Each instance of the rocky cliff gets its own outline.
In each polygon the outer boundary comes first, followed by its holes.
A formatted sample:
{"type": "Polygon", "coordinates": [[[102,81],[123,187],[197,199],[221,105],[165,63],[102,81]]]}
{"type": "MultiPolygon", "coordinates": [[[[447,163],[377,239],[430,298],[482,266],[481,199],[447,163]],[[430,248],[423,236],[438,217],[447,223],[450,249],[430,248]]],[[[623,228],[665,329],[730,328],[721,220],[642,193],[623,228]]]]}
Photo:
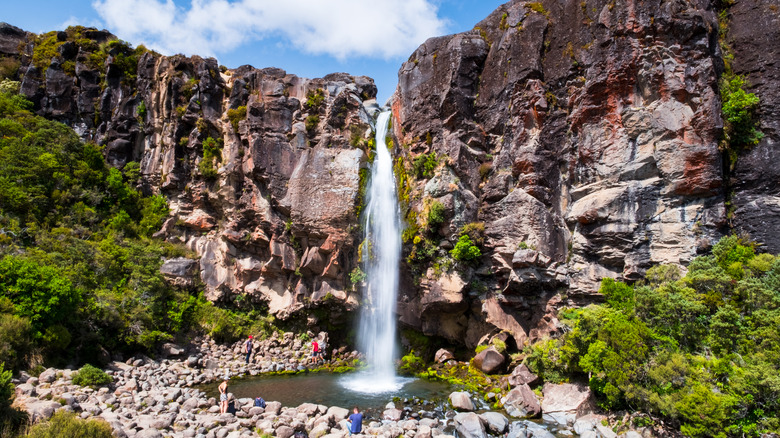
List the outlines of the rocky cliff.
{"type": "Polygon", "coordinates": [[[508,331],[519,345],[557,329],[554,308],[596,301],[601,277],[638,280],[652,264],[685,264],[735,226],[778,250],[772,226],[778,219],[774,162],[777,115],[773,105],[776,92],[777,11],[767,4],[740,3],[730,10],[735,69],[747,74],[763,99],[762,114],[766,136],[760,145],[742,154],[731,173],[718,146],[723,127],[718,81],[723,69],[717,6],[707,1],[509,1],[466,33],[430,39],[417,49],[399,71],[399,83],[393,106],[403,193],[408,192],[407,220],[419,232],[407,235],[406,251],[410,286],[402,304],[402,319],[428,333],[474,345],[486,334],[508,331]],[[455,274],[441,274],[439,268],[460,235],[484,228],[483,256],[475,263],[463,264],[455,274]],[[444,223],[430,228],[432,205],[444,206],[444,223]],[[737,213],[727,212],[727,200],[732,199],[737,213]],[[428,245],[433,256],[420,260],[428,245]]]}
{"type": "Polygon", "coordinates": [[[182,243],[197,254],[199,267],[187,260],[170,260],[162,270],[173,281],[191,285],[190,274],[199,272],[208,299],[232,302],[237,296],[267,305],[271,313],[283,319],[306,307],[336,298],[350,308],[356,304],[348,274],[356,264],[356,242],[361,242],[356,216],[361,200],[361,169],[366,168],[366,154],[377,90],[372,79],[335,73],[320,79],[303,79],[275,68],[257,69],[246,65],[232,70],[219,66],[215,59],[160,56],[143,48],[133,48],[104,31],[77,27],[38,36],[4,24],[0,29],[0,48],[6,75],[21,81],[21,92],[34,101],[36,113],[70,124],[84,139],[103,146],[106,160],[118,169],[139,166],[144,192],[165,195],[172,213],[156,236],[182,243]]]}
{"type": "MultiPolygon", "coordinates": [[[[724,67],[718,5],[708,0],[575,0],[530,2],[517,0],[506,3],[468,32],[426,40],[399,69],[399,86],[392,100],[395,167],[406,226],[399,315],[403,324],[471,347],[498,334],[518,347],[558,330],[557,308],[600,300],[597,290],[602,276],[637,281],[653,264],[685,264],[727,232],[746,231],[772,251],[780,251],[780,241],[772,232],[780,222],[779,173],[774,165],[778,135],[778,11],[772,1],[739,2],[723,12],[731,24],[727,36],[736,73],[745,75],[761,98],[762,141],[730,161],[719,148],[723,127],[718,83],[724,67]]],[[[333,321],[358,304],[359,292],[347,275],[358,265],[359,219],[376,93],[372,79],[340,73],[309,81],[277,69],[223,68],[212,59],[163,56],[116,41],[108,32],[79,28],[37,36],[6,25],[0,27],[0,73],[21,82],[21,91],[33,100],[36,112],[71,125],[86,139],[104,146],[105,158],[118,169],[139,164],[144,191],[166,196],[172,212],[157,236],[186,244],[198,257],[197,266],[186,260],[168,261],[163,270],[172,281],[184,281],[195,271],[213,300],[249,299],[267,304],[270,312],[282,318],[303,314],[317,324],[310,307],[332,302],[333,321]]]]}

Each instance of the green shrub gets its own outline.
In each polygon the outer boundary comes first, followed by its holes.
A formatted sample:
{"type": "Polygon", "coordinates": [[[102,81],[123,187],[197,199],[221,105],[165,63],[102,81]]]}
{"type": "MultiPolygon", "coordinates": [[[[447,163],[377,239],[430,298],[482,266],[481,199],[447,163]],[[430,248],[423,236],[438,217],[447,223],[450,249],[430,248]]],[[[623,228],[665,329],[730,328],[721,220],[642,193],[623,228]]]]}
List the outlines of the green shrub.
{"type": "Polygon", "coordinates": [[[147,110],[146,106],[144,101],[142,100],[138,105],[136,109],[136,113],[142,120],[146,118],[147,110]]]}
{"type": "Polygon", "coordinates": [[[315,111],[319,110],[319,109],[324,102],[324,90],[321,88],[315,89],[317,90],[307,92],[307,100],[304,105],[307,109],[315,111]]]}
{"type": "Polygon", "coordinates": [[[308,132],[312,133],[317,127],[319,124],[320,120],[319,115],[315,114],[314,114],[307,116],[305,120],[305,128],[308,132]]]}
{"type": "Polygon", "coordinates": [[[484,222],[473,222],[465,225],[461,228],[460,233],[462,235],[468,235],[474,244],[480,246],[484,244],[485,225],[484,222]]]}
{"type": "Polygon", "coordinates": [[[102,370],[89,364],[87,364],[81,368],[78,372],[73,375],[72,380],[74,385],[95,387],[103,386],[111,383],[112,379],[109,375],[102,370]]]}
{"type": "Polygon", "coordinates": [[[454,248],[449,252],[455,260],[467,262],[474,261],[480,258],[482,254],[480,249],[472,242],[468,235],[461,235],[454,248]]]}
{"type": "Polygon", "coordinates": [[[725,76],[721,82],[722,110],[725,122],[724,131],[725,138],[730,147],[737,149],[757,144],[765,136],[757,129],[758,123],[755,114],[759,106],[760,100],[754,93],[749,93],[744,90],[746,83],[745,79],[738,75],[725,76]]]}
{"type": "Polygon", "coordinates": [[[78,418],[75,413],[67,412],[60,410],[55,413],[50,420],[37,424],[30,429],[28,436],[30,438],[57,438],[68,437],[91,438],[109,438],[113,437],[113,431],[110,425],[106,421],[93,419],[85,420],[78,418]]]}
{"type": "Polygon", "coordinates": [[[240,106],[234,109],[228,109],[227,114],[230,122],[233,128],[234,132],[238,133],[238,125],[240,121],[246,119],[247,115],[247,106],[240,106]]]}
{"type": "Polygon", "coordinates": [[[365,281],[367,277],[366,273],[362,271],[363,270],[359,267],[355,267],[350,273],[350,280],[352,284],[356,284],[365,281]]]}
{"type": "Polygon", "coordinates": [[[28,417],[27,412],[12,405],[15,390],[15,386],[12,382],[12,372],[4,369],[5,364],[0,361],[0,435],[5,436],[14,436],[27,422],[28,417]]]}
{"type": "Polygon", "coordinates": [[[433,201],[430,205],[427,218],[427,225],[429,231],[434,232],[446,221],[445,215],[446,210],[444,206],[441,202],[437,201],[433,201]]]}
{"type": "Polygon", "coordinates": [[[503,353],[506,351],[507,347],[506,343],[502,340],[498,338],[493,338],[491,342],[493,346],[499,353],[503,353]]]}
{"type": "Polygon", "coordinates": [[[33,332],[32,327],[28,319],[13,314],[13,303],[7,297],[0,297],[0,363],[4,363],[11,369],[21,369],[27,365],[25,358],[32,349],[32,340],[33,332]]]}
{"type": "Polygon", "coordinates": [[[603,278],[598,292],[604,296],[608,305],[613,308],[618,309],[629,314],[633,313],[635,304],[634,301],[634,291],[632,287],[624,283],[615,280],[611,278],[603,278]]]}
{"type": "Polygon", "coordinates": [[[204,178],[208,180],[213,180],[218,177],[218,173],[216,164],[221,162],[222,143],[222,139],[216,140],[209,136],[202,144],[203,152],[203,157],[198,166],[199,171],[204,178]]]}
{"type": "Polygon", "coordinates": [[[410,374],[415,374],[425,369],[425,364],[422,358],[413,351],[415,350],[411,350],[408,354],[403,356],[401,359],[401,363],[399,369],[403,372],[410,374]]]}
{"type": "Polygon", "coordinates": [[[431,178],[434,174],[435,170],[438,165],[438,160],[436,152],[433,151],[427,154],[421,154],[413,160],[413,174],[419,179],[425,178],[426,179],[431,178]]]}
{"type": "Polygon", "coordinates": [[[61,270],[48,266],[42,265],[33,260],[9,255],[0,259],[0,297],[7,297],[14,304],[14,314],[25,318],[29,320],[35,332],[35,337],[41,337],[46,327],[57,324],[64,323],[70,320],[81,301],[81,291],[74,287],[61,270]]]}

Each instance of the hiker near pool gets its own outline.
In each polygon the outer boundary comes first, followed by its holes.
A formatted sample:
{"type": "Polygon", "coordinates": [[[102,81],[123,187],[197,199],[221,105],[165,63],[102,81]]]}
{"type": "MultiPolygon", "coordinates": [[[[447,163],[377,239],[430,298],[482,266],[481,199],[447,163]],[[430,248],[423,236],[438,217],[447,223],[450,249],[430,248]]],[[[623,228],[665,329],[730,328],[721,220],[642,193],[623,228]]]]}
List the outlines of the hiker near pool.
{"type": "Polygon", "coordinates": [[[349,426],[348,428],[350,435],[354,434],[361,433],[362,427],[363,414],[360,413],[358,407],[354,406],[353,410],[353,414],[350,415],[347,421],[349,426]]]}
{"type": "Polygon", "coordinates": [[[251,352],[252,350],[253,336],[251,335],[250,334],[247,340],[244,344],[243,350],[246,354],[246,364],[249,364],[251,352]]]}
{"type": "Polygon", "coordinates": [[[228,406],[228,395],[227,391],[228,387],[228,378],[226,375],[222,383],[218,387],[220,395],[220,413],[223,414],[227,412],[228,406]]]}

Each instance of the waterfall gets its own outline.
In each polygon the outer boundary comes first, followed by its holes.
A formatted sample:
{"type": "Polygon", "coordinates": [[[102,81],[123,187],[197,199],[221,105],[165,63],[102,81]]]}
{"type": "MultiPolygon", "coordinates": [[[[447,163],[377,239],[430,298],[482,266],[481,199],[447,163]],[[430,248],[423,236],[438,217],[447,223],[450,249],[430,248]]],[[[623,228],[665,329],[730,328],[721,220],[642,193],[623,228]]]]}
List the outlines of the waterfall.
{"type": "Polygon", "coordinates": [[[396,378],[394,364],[396,349],[396,304],[399,279],[399,262],[401,251],[401,227],[400,214],[393,171],[393,160],[385,140],[391,114],[390,110],[379,114],[376,124],[376,153],[371,169],[364,223],[365,237],[363,252],[364,264],[367,276],[367,286],[362,298],[358,339],[359,349],[365,354],[368,365],[367,374],[360,378],[364,385],[353,384],[353,388],[360,390],[364,386],[364,392],[380,392],[394,390],[403,384],[396,378]]]}

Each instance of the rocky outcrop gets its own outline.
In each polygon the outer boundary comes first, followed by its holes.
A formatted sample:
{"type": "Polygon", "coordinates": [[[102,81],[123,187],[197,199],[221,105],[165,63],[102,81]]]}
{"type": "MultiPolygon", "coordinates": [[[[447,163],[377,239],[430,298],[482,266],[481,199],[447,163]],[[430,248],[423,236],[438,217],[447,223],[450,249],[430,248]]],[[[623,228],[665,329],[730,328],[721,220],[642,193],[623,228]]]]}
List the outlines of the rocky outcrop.
{"type": "Polygon", "coordinates": [[[732,187],[733,225],[737,231],[744,232],[765,245],[765,250],[772,253],[780,252],[780,238],[776,232],[780,224],[780,171],[775,164],[780,158],[780,90],[777,85],[780,81],[780,65],[777,61],[780,57],[780,29],[778,25],[780,14],[776,2],[769,0],[760,0],[748,3],[737,2],[726,11],[729,21],[727,40],[734,56],[732,67],[735,73],[745,76],[752,89],[761,99],[759,111],[760,129],[765,136],[757,145],[739,154],[729,180],[732,187]]]}
{"type": "Polygon", "coordinates": [[[366,167],[366,144],[375,110],[376,87],[371,79],[337,72],[320,79],[304,79],[275,68],[257,69],[247,65],[231,70],[218,65],[215,59],[177,56],[167,57],[122,43],[106,31],[77,27],[38,36],[4,24],[0,28],[0,51],[4,75],[21,81],[21,92],[33,100],[36,113],[71,125],[85,140],[104,145],[105,159],[120,170],[135,162],[140,170],[139,186],[148,194],[162,194],[170,204],[171,216],[155,236],[183,244],[196,253],[198,266],[183,260],[169,260],[163,267],[164,276],[179,287],[203,286],[210,301],[232,300],[239,293],[252,302],[266,304],[270,313],[282,319],[334,297],[343,307],[352,308],[358,303],[347,274],[357,265],[357,217],[362,169],[366,167]]]}
{"type": "MultiPolygon", "coordinates": [[[[466,287],[459,333],[506,331],[519,346],[557,330],[556,308],[598,300],[598,283],[603,276],[635,281],[653,264],[670,263],[683,265],[712,244],[726,229],[725,193],[718,141],[722,126],[717,88],[720,62],[716,13],[709,2],[609,2],[605,0],[531,2],[514,0],[500,7],[471,31],[427,40],[399,70],[399,85],[393,101],[394,130],[404,163],[401,193],[408,192],[407,221],[421,230],[405,244],[411,271],[423,272],[426,264],[440,265],[469,223],[484,227],[481,259],[460,265],[466,287]],[[435,230],[426,229],[431,204],[444,206],[444,223],[435,230]],[[428,261],[415,258],[428,243],[439,251],[428,261]],[[434,160],[434,169],[420,169],[425,159],[434,160]]],[[[403,314],[423,315],[427,295],[436,291],[436,280],[427,278],[416,296],[409,296],[403,314]]],[[[426,334],[453,337],[449,325],[441,326],[418,324],[426,334]]],[[[474,345],[476,337],[466,337],[467,344],[474,345]]],[[[457,313],[446,317],[457,321],[457,313]]]]}

